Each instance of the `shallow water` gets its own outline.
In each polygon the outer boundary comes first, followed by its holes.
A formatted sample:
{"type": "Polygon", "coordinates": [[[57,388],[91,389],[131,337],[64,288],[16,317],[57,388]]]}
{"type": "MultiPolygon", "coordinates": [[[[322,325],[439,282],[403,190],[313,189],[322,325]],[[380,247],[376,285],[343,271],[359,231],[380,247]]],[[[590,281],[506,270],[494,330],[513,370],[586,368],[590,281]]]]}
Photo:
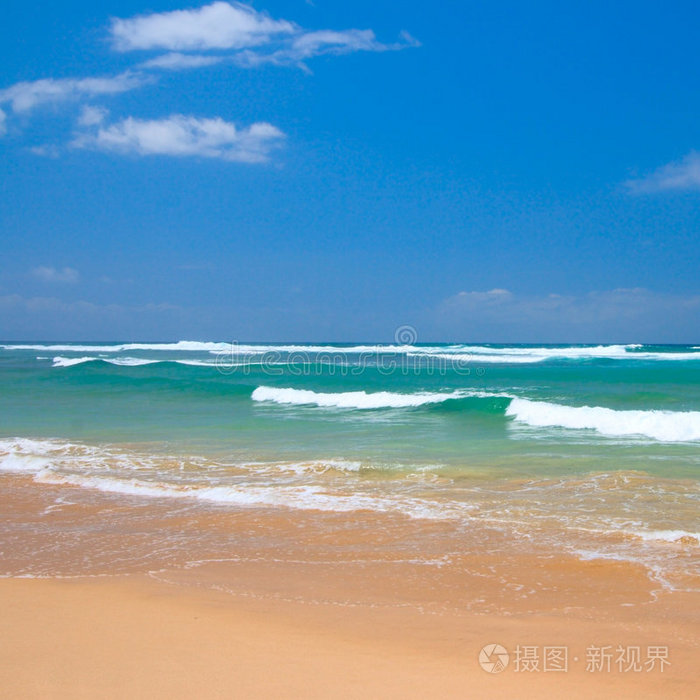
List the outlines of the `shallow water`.
{"type": "Polygon", "coordinates": [[[496,528],[520,543],[580,556],[640,562],[665,587],[695,588],[698,575],[700,443],[700,349],[689,346],[340,346],[232,346],[222,343],[134,344],[66,344],[32,343],[0,346],[0,471],[28,476],[38,488],[63,485],[131,498],[168,499],[189,508],[267,508],[330,513],[374,512],[469,527],[496,528]]]}

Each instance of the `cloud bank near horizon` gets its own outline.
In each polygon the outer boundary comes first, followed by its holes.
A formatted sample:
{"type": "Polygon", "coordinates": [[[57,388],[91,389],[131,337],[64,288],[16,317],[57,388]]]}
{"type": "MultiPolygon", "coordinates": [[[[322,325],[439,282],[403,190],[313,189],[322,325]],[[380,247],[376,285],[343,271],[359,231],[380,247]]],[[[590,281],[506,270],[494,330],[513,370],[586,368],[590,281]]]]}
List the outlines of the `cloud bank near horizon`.
{"type": "Polygon", "coordinates": [[[547,294],[537,295],[523,295],[499,288],[488,291],[463,291],[441,301],[431,315],[441,333],[485,333],[482,339],[509,342],[580,342],[617,341],[661,342],[670,336],[670,329],[679,327],[679,320],[684,320],[688,330],[688,341],[697,342],[697,337],[689,337],[700,321],[700,294],[684,295],[658,292],[640,287],[593,291],[578,295],[547,294]],[[636,329],[643,329],[635,337],[636,329]]]}
{"type": "Polygon", "coordinates": [[[261,310],[252,304],[244,313],[220,307],[199,308],[162,301],[138,305],[106,304],[82,298],[67,302],[52,296],[10,294],[0,297],[0,323],[8,337],[31,339],[33,328],[54,329],[62,339],[89,339],[140,338],[140,329],[160,328],[159,338],[149,335],[151,340],[191,337],[211,340],[232,339],[241,341],[330,340],[352,342],[360,339],[391,342],[396,323],[408,321],[417,329],[419,342],[630,343],[699,343],[696,330],[700,321],[700,295],[674,295],[641,288],[590,291],[577,296],[555,294],[521,295],[502,288],[485,291],[464,291],[443,300],[432,307],[407,309],[401,319],[386,315],[380,324],[372,314],[371,323],[358,311],[355,326],[340,320],[335,324],[325,322],[323,302],[317,302],[314,314],[309,314],[308,307],[297,308],[292,305],[280,311],[279,323],[272,326],[260,322],[261,310]],[[298,328],[291,336],[286,329],[298,328]],[[369,334],[367,328],[378,329],[369,334]]]}

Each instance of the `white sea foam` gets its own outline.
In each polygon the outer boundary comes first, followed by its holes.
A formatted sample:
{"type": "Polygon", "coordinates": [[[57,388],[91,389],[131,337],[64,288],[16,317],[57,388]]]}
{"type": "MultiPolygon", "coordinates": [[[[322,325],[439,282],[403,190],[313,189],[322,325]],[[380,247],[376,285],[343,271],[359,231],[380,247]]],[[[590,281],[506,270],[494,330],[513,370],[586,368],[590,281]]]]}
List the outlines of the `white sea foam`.
{"type": "Polygon", "coordinates": [[[574,360],[597,359],[626,360],[673,360],[677,361],[700,360],[700,352],[675,352],[641,351],[641,345],[603,345],[599,346],[535,347],[454,346],[447,348],[438,348],[428,349],[414,348],[409,354],[415,356],[428,355],[432,357],[462,362],[487,363],[506,363],[510,364],[529,363],[537,363],[552,360],[574,360]]]}
{"type": "Polygon", "coordinates": [[[36,440],[25,438],[10,438],[8,439],[0,439],[0,471],[35,473],[45,468],[50,462],[51,455],[62,454],[75,447],[72,443],[52,440],[36,440]]]}
{"type": "Polygon", "coordinates": [[[261,471],[267,470],[268,473],[283,472],[291,472],[299,475],[306,474],[318,474],[333,471],[352,473],[360,472],[364,466],[362,462],[350,460],[329,459],[327,460],[314,460],[299,462],[283,462],[246,464],[246,466],[256,468],[261,471]]]}
{"type": "Polygon", "coordinates": [[[335,510],[354,510],[374,505],[375,499],[359,495],[345,498],[325,495],[320,487],[311,485],[270,487],[245,485],[209,486],[184,485],[180,486],[166,482],[58,473],[50,469],[39,471],[35,478],[36,483],[57,484],[68,484],[101,491],[128,495],[164,498],[187,498],[208,502],[238,505],[262,505],[285,506],[306,509],[335,510]]]}
{"type": "Polygon", "coordinates": [[[235,345],[227,345],[226,350],[234,355],[277,353],[294,353],[365,354],[382,353],[405,354],[416,357],[431,357],[466,361],[522,363],[540,362],[555,359],[582,359],[593,358],[616,359],[674,359],[679,360],[700,359],[700,352],[665,352],[640,350],[643,346],[638,344],[614,345],[549,347],[541,346],[506,346],[498,347],[460,344],[433,346],[380,344],[374,345],[341,346],[335,345],[273,345],[235,345]]]}
{"type": "MultiPolygon", "coordinates": [[[[286,365],[285,361],[269,361],[243,360],[239,362],[232,362],[228,360],[221,364],[214,359],[186,359],[169,357],[165,359],[161,358],[110,357],[87,356],[79,357],[73,357],[55,356],[53,360],[53,367],[68,367],[90,362],[101,362],[118,366],[136,366],[173,363],[187,366],[206,367],[221,367],[227,370],[234,367],[250,367],[256,365],[266,366],[279,365],[286,365]]],[[[48,360],[53,358],[37,355],[36,360],[48,360]]]]}
{"type": "Polygon", "coordinates": [[[215,361],[200,360],[192,359],[179,359],[174,361],[175,363],[189,366],[212,367],[217,366],[215,361]]]}
{"type": "MultiPolygon", "coordinates": [[[[490,362],[538,362],[549,359],[601,357],[608,358],[629,357],[634,354],[627,351],[642,347],[638,345],[585,346],[567,347],[507,347],[473,346],[460,344],[433,346],[383,344],[344,346],[330,344],[326,345],[295,345],[291,344],[267,345],[236,344],[227,346],[226,350],[234,355],[277,353],[285,354],[289,353],[296,354],[300,353],[341,355],[348,354],[404,354],[417,357],[430,357],[490,362]]],[[[700,353],[685,353],[689,355],[700,357],[700,353]]]]}
{"type": "MultiPolygon", "coordinates": [[[[329,344],[324,345],[278,344],[257,345],[249,344],[226,344],[226,351],[235,355],[252,355],[276,353],[287,354],[300,354],[304,353],[315,354],[343,355],[348,354],[380,354],[384,353],[403,354],[416,350],[416,346],[410,345],[402,345],[382,344],[345,346],[329,344]]],[[[426,347],[426,352],[432,349],[426,347]]],[[[219,351],[214,351],[217,355],[219,351]]]]}
{"type": "Polygon", "coordinates": [[[571,360],[596,358],[630,360],[700,360],[700,345],[683,352],[642,350],[643,346],[636,344],[614,345],[549,347],[543,346],[494,346],[460,344],[433,346],[381,344],[349,345],[326,344],[318,345],[290,344],[241,344],[221,342],[180,341],[172,343],[126,343],[98,345],[94,344],[2,344],[0,348],[7,350],[34,350],[58,352],[93,353],[119,353],[133,351],[154,351],[223,354],[227,356],[243,356],[273,354],[327,354],[333,356],[365,354],[396,354],[485,363],[531,363],[552,360],[571,360]]]}
{"type": "Polygon", "coordinates": [[[670,587],[683,586],[690,560],[684,558],[678,568],[676,555],[698,546],[700,535],[692,523],[692,511],[686,508],[681,514],[672,506],[690,488],[685,482],[659,490],[656,479],[635,474],[619,475],[620,485],[611,485],[609,474],[565,477],[525,483],[518,479],[510,487],[460,484],[453,492],[451,479],[438,486],[415,489],[415,470],[408,479],[364,479],[359,471],[379,465],[341,459],[275,462],[244,462],[229,464],[208,458],[178,458],[162,454],[142,454],[113,445],[91,445],[46,439],[0,438],[0,471],[33,477],[37,486],[70,486],[91,491],[138,498],[174,499],[187,508],[213,504],[220,506],[265,508],[270,507],[314,511],[341,512],[366,511],[401,514],[413,518],[506,528],[515,537],[525,535],[576,552],[582,558],[604,558],[637,561],[658,574],[670,587]],[[615,507],[616,503],[630,504],[631,509],[615,507]],[[188,469],[181,470],[177,464],[187,461],[188,469]],[[663,510],[663,519],[656,517],[655,510],[663,510]]]}
{"type": "Polygon", "coordinates": [[[696,544],[700,543],[700,532],[691,532],[684,530],[636,530],[629,533],[645,541],[662,541],[674,543],[681,543],[696,544]]]}
{"type": "Polygon", "coordinates": [[[0,455],[0,471],[20,473],[36,473],[48,466],[50,460],[45,457],[29,454],[25,454],[14,452],[0,455]]]}
{"type": "MultiPolygon", "coordinates": [[[[539,346],[500,346],[456,344],[450,345],[400,345],[388,344],[360,345],[337,345],[332,343],[320,345],[286,344],[245,344],[181,340],[175,343],[116,343],[107,345],[67,343],[57,344],[40,343],[32,344],[2,344],[0,348],[7,350],[38,350],[58,352],[86,352],[117,353],[138,350],[176,352],[204,352],[216,354],[224,353],[235,355],[260,355],[270,353],[327,353],[335,355],[372,354],[392,353],[419,356],[432,356],[456,359],[466,359],[484,362],[540,362],[550,359],[574,359],[597,358],[622,359],[662,359],[679,360],[700,359],[700,352],[646,351],[638,344],[619,345],[539,346]]],[[[693,346],[692,350],[699,351],[700,346],[693,346]]]]}
{"type": "Polygon", "coordinates": [[[454,362],[469,363],[479,363],[520,364],[537,363],[551,358],[549,356],[532,354],[528,355],[494,354],[460,353],[409,353],[409,356],[416,357],[427,357],[431,359],[441,359],[454,362]]]}
{"type": "MultiPolygon", "coordinates": [[[[52,439],[6,438],[0,440],[0,471],[33,473],[37,474],[48,467],[54,470],[68,469],[73,471],[90,472],[103,470],[110,465],[122,472],[134,473],[144,469],[157,472],[162,465],[169,463],[181,463],[183,459],[170,456],[138,454],[105,446],[95,446],[52,439]]],[[[303,474],[320,474],[330,470],[350,473],[373,467],[359,461],[336,458],[295,461],[237,462],[233,464],[212,462],[203,458],[190,457],[187,461],[195,465],[204,464],[207,477],[219,467],[239,467],[252,473],[272,476],[286,473],[303,474]]]]}
{"type": "Polygon", "coordinates": [[[590,429],[607,436],[643,436],[666,442],[684,442],[700,440],[700,412],[696,411],[681,412],[654,410],[618,410],[594,406],[575,407],[552,403],[518,398],[514,398],[506,409],[506,415],[511,416],[517,421],[535,427],[560,427],[570,429],[590,429]]]}
{"type": "Polygon", "coordinates": [[[173,343],[129,343],[102,345],[92,344],[1,344],[0,348],[8,350],[39,350],[57,352],[87,352],[116,353],[130,351],[146,351],[215,352],[222,352],[231,349],[231,343],[219,342],[178,341],[173,343]]]}
{"type": "MultiPolygon", "coordinates": [[[[584,357],[610,357],[625,356],[631,353],[627,352],[642,346],[636,345],[614,345],[580,346],[542,347],[532,346],[504,346],[500,347],[484,346],[456,345],[437,349],[440,351],[451,353],[464,353],[480,355],[493,355],[524,356],[577,358],[584,357]]],[[[414,349],[420,351],[420,347],[414,349]]]]}
{"type": "Polygon", "coordinates": [[[268,506],[320,511],[343,512],[366,510],[377,512],[393,512],[420,519],[443,520],[465,517],[474,507],[463,503],[443,504],[413,497],[401,498],[374,496],[361,493],[345,494],[328,492],[320,485],[276,486],[228,485],[211,486],[175,485],[163,482],[57,473],[49,468],[39,472],[34,479],[37,483],[71,485],[111,493],[153,498],[166,498],[189,499],[210,503],[243,506],[268,506]]]}
{"type": "Polygon", "coordinates": [[[312,476],[330,469],[347,472],[358,472],[362,465],[358,462],[335,459],[304,462],[262,463],[248,463],[250,475],[267,476],[262,482],[254,483],[249,478],[237,483],[229,479],[224,484],[212,477],[210,468],[196,481],[179,481],[179,474],[158,470],[159,458],[134,455],[113,450],[52,440],[35,440],[16,438],[0,440],[0,471],[31,474],[37,484],[56,485],[69,485],[92,490],[138,497],[187,499],[210,503],[243,506],[268,506],[310,510],[343,512],[366,510],[401,513],[416,518],[443,519],[463,516],[473,507],[465,504],[446,505],[415,497],[377,496],[365,493],[331,493],[318,483],[289,484],[268,478],[276,472],[290,471],[302,476],[312,476]]]}
{"type": "Polygon", "coordinates": [[[85,363],[94,361],[100,358],[90,357],[89,356],[83,357],[70,358],[58,356],[53,358],[53,367],[67,367],[85,363]]]}
{"type": "Polygon", "coordinates": [[[139,366],[157,363],[159,361],[142,358],[124,357],[122,358],[115,358],[108,360],[103,360],[111,364],[119,366],[139,366]]]}
{"type": "Polygon", "coordinates": [[[413,407],[455,399],[464,398],[468,392],[454,391],[449,393],[423,392],[407,394],[388,392],[378,392],[370,393],[363,391],[332,393],[324,393],[306,390],[260,386],[253,391],[251,398],[255,401],[268,401],[280,404],[313,405],[321,407],[335,407],[342,408],[365,409],[413,407]]]}
{"type": "Polygon", "coordinates": [[[116,358],[105,358],[90,356],[72,358],[60,356],[53,357],[53,367],[67,367],[90,362],[103,362],[114,365],[121,366],[137,366],[153,364],[160,361],[156,360],[141,358],[124,357],[116,358]]]}
{"type": "MultiPolygon", "coordinates": [[[[90,362],[102,362],[118,366],[140,366],[172,362],[178,364],[190,366],[212,367],[216,367],[216,362],[212,361],[192,359],[180,359],[166,360],[147,358],[121,357],[101,357],[87,356],[74,358],[70,357],[56,356],[53,359],[53,367],[67,367],[90,362]]],[[[47,358],[36,358],[39,359],[49,359],[47,358]]]]}
{"type": "Polygon", "coordinates": [[[386,344],[343,346],[330,344],[322,345],[282,344],[242,344],[222,342],[179,341],[174,343],[124,343],[104,345],[92,344],[0,344],[0,348],[8,350],[31,350],[61,352],[90,352],[113,353],[132,351],[204,352],[217,354],[222,353],[247,354],[263,354],[272,352],[289,353],[307,352],[314,353],[373,353],[377,352],[404,353],[414,350],[415,346],[386,344]]]}

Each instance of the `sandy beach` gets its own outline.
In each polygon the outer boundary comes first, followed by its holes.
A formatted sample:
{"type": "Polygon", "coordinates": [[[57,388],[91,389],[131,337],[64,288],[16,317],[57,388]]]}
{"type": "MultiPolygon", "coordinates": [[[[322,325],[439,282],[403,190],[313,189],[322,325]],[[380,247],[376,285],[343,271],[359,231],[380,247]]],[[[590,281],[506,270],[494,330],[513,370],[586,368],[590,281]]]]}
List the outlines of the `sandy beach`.
{"type": "Polygon", "coordinates": [[[3,613],[0,623],[0,685],[6,698],[260,697],[535,697],[696,697],[700,681],[698,670],[698,594],[660,591],[639,567],[622,563],[515,554],[496,569],[492,560],[465,544],[462,559],[437,567],[397,557],[397,537],[444,543],[450,540],[435,524],[353,513],[333,515],[333,530],[313,514],[271,511],[213,512],[194,522],[182,518],[169,523],[158,500],[117,501],[65,486],[40,488],[22,477],[5,477],[3,556],[20,571],[25,542],[9,534],[37,520],[48,504],[62,498],[73,505],[51,511],[54,540],[45,542],[45,561],[76,567],[69,577],[0,579],[3,613]],[[181,540],[179,556],[152,557],[147,565],[136,555],[125,573],[116,553],[140,546],[156,551],[176,529],[181,540]],[[479,665],[479,650],[497,642],[509,652],[509,664],[501,673],[490,673],[479,665]],[[565,649],[566,670],[545,669],[546,647],[565,649]],[[139,541],[121,529],[117,507],[125,521],[141,519],[139,541]],[[639,649],[639,669],[625,668],[618,656],[628,649],[639,649]],[[196,532],[227,532],[229,546],[207,539],[208,552],[196,532]],[[648,667],[650,648],[664,647],[668,665],[648,667]],[[519,597],[503,577],[533,589],[532,596],[519,597]],[[610,661],[591,667],[595,648],[605,649],[610,661]],[[101,550],[105,559],[86,563],[101,550]],[[98,527],[111,511],[110,526],[98,527]],[[78,575],[80,565],[92,575],[78,575]]]}
{"type": "Polygon", "coordinates": [[[669,624],[597,623],[553,617],[510,619],[478,616],[447,618],[425,615],[414,609],[343,608],[249,599],[158,584],[138,576],[125,579],[55,581],[5,580],[0,583],[3,602],[0,674],[4,697],[20,698],[275,697],[450,697],[544,697],[550,694],[575,698],[696,697],[698,685],[697,648],[692,642],[692,628],[669,624]],[[499,674],[485,673],[476,662],[482,643],[496,639],[509,649],[521,641],[542,645],[553,641],[579,650],[582,640],[644,643],[670,642],[672,664],[663,672],[586,672],[582,663],[574,664],[567,673],[517,672],[510,668],[499,674]]]}

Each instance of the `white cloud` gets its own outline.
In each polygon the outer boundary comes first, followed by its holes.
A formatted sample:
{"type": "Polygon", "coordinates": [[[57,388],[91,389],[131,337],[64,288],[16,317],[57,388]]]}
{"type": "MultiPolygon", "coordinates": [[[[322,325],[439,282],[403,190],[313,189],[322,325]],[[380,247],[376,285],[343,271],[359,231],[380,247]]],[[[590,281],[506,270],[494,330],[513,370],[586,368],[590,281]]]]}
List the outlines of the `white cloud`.
{"type": "Polygon", "coordinates": [[[60,270],[49,266],[40,266],[32,269],[32,275],[45,282],[52,283],[76,283],[79,279],[79,272],[73,268],[65,267],[60,270]]]}
{"type": "Polygon", "coordinates": [[[275,20],[247,5],[240,3],[215,2],[198,9],[143,15],[128,19],[113,19],[111,28],[113,43],[118,51],[165,49],[172,52],[145,62],[142,67],[176,70],[204,66],[230,59],[243,66],[255,66],[263,63],[286,64],[302,64],[305,59],[324,54],[341,54],[359,51],[387,51],[421,45],[405,31],[401,33],[399,43],[383,44],[377,40],[373,31],[352,29],[340,31],[330,30],[306,31],[293,22],[285,20],[275,20]],[[202,51],[211,49],[232,51],[228,56],[187,55],[182,51],[202,51]]]}
{"type": "Polygon", "coordinates": [[[308,32],[297,37],[293,40],[290,50],[298,54],[300,58],[306,58],[327,51],[338,51],[375,50],[383,48],[377,43],[373,30],[354,30],[340,31],[322,30],[308,32]]]}
{"type": "Polygon", "coordinates": [[[330,30],[312,31],[302,34],[294,39],[290,48],[291,52],[297,54],[301,59],[325,53],[332,53],[337,54],[358,51],[383,51],[399,49],[409,46],[419,46],[418,42],[405,32],[401,34],[402,41],[394,44],[383,44],[377,41],[373,31],[352,29],[343,31],[334,31],[330,30]]]}
{"type": "Polygon", "coordinates": [[[515,338],[529,339],[542,343],[547,337],[588,339],[593,340],[602,336],[609,338],[634,337],[634,333],[643,331],[658,341],[662,332],[674,325],[681,327],[681,320],[691,328],[696,327],[700,315],[700,294],[683,295],[663,293],[641,288],[620,288],[611,290],[595,291],[580,295],[550,294],[523,296],[501,289],[495,289],[488,292],[461,292],[442,301],[436,310],[436,319],[439,326],[447,328],[452,332],[465,329],[473,335],[491,339],[498,337],[511,341],[515,338]]]}
{"type": "Polygon", "coordinates": [[[181,115],[173,115],[167,118],[158,120],[141,120],[130,117],[108,126],[100,127],[97,131],[80,134],[74,142],[73,146],[141,155],[196,156],[251,163],[257,163],[267,161],[271,151],[282,144],[284,133],[268,123],[260,122],[240,130],[232,123],[219,118],[208,119],[181,115]]]}
{"type": "Polygon", "coordinates": [[[486,292],[471,291],[471,292],[462,291],[447,301],[454,305],[462,306],[486,304],[492,305],[495,304],[502,304],[513,300],[513,295],[510,291],[500,288],[496,288],[486,292]]]}
{"type": "Polygon", "coordinates": [[[21,82],[0,91],[0,103],[9,103],[15,113],[27,112],[44,103],[58,102],[79,99],[83,97],[121,93],[141,86],[149,79],[142,75],[128,71],[112,77],[70,79],[44,79],[27,82],[21,82]]]}
{"type": "Polygon", "coordinates": [[[113,19],[111,29],[114,47],[120,51],[156,49],[175,50],[238,49],[264,44],[274,36],[295,33],[296,27],[293,23],[283,20],[275,20],[245,4],[239,3],[215,2],[202,8],[143,15],[127,19],[113,19]]]}
{"type": "Polygon", "coordinates": [[[222,56],[209,56],[198,54],[186,54],[175,52],[171,52],[146,61],[140,65],[144,68],[151,68],[166,70],[179,70],[214,65],[223,61],[226,58],[222,56]]]}
{"type": "Polygon", "coordinates": [[[41,145],[33,146],[29,148],[30,152],[38,156],[50,158],[56,158],[60,156],[61,150],[60,148],[52,144],[45,144],[41,145]]]}
{"type": "Polygon", "coordinates": [[[405,31],[401,35],[401,41],[391,44],[384,44],[376,40],[373,30],[363,30],[351,29],[342,31],[326,30],[303,32],[278,44],[274,51],[267,53],[260,50],[248,50],[240,52],[236,57],[236,62],[241,65],[253,66],[268,63],[280,65],[298,64],[303,66],[303,61],[312,57],[326,54],[339,55],[361,51],[381,52],[398,50],[421,45],[405,31]]]}
{"type": "Polygon", "coordinates": [[[647,193],[680,190],[700,189],[700,153],[693,151],[679,161],[670,163],[659,168],[648,176],[642,178],[629,180],[625,184],[630,191],[636,193],[647,193]]]}
{"type": "MultiPolygon", "coordinates": [[[[0,91],[0,137],[6,133],[6,112],[26,114],[42,105],[76,101],[83,109],[76,123],[81,130],[72,145],[145,154],[192,155],[255,162],[266,160],[271,149],[278,145],[284,135],[270,124],[260,123],[239,131],[235,126],[220,119],[207,120],[175,115],[166,119],[146,121],[131,117],[105,127],[106,110],[86,104],[97,97],[119,94],[159,80],[150,70],[175,71],[208,66],[225,62],[251,67],[264,63],[296,65],[308,71],[304,61],[314,56],[362,51],[382,52],[420,45],[408,34],[403,31],[397,44],[383,44],[377,40],[372,30],[324,30],[308,31],[291,21],[273,18],[247,4],[219,0],[199,8],[147,14],[124,19],[112,18],[110,30],[113,47],[120,51],[148,50],[162,53],[136,64],[134,68],[112,76],[77,78],[50,78],[20,82],[0,91]],[[214,50],[220,53],[201,53],[214,50]]],[[[42,155],[57,155],[56,146],[33,146],[33,152],[42,155]]]]}
{"type": "MultiPolygon", "coordinates": [[[[167,303],[148,303],[139,305],[101,304],[83,300],[65,301],[56,297],[24,297],[16,293],[0,296],[0,317],[4,326],[16,328],[17,337],[29,337],[34,334],[44,337],[45,333],[51,337],[65,337],[66,328],[71,326],[76,329],[85,329],[85,323],[89,323],[93,333],[96,332],[104,338],[112,338],[115,326],[128,327],[130,331],[124,335],[135,335],[142,334],[144,328],[150,328],[153,321],[159,321],[167,317],[177,318],[182,312],[183,308],[167,303]]],[[[178,323],[173,330],[177,333],[178,323]]]]}
{"type": "Polygon", "coordinates": [[[102,107],[88,106],[84,106],[78,120],[79,125],[88,127],[97,125],[102,123],[109,113],[107,109],[102,107]]]}

